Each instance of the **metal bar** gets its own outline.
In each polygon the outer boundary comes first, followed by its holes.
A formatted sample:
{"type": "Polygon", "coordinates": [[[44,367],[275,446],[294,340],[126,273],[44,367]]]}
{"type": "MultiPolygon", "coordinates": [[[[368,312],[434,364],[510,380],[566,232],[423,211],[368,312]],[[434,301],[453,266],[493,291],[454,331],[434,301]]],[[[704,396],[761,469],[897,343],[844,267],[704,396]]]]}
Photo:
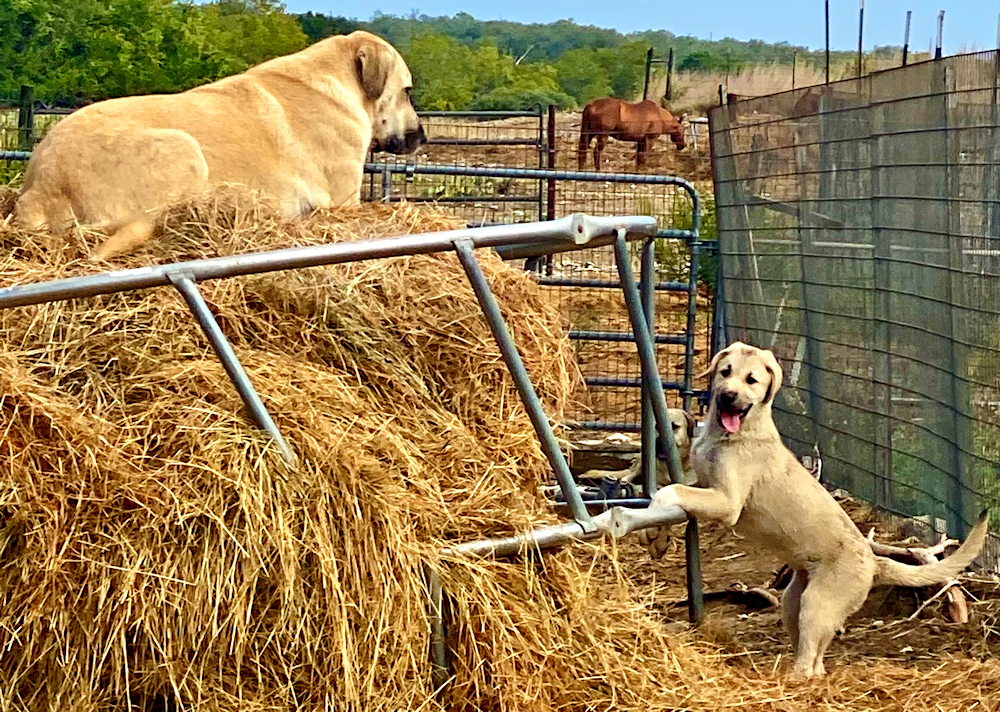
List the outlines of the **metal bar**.
{"type": "Polygon", "coordinates": [[[943,29],[945,10],[940,10],[937,21],[937,32],[935,48],[935,59],[941,59],[942,55],[943,29]]]}
{"type": "Polygon", "coordinates": [[[637,423],[630,423],[614,421],[579,421],[569,420],[564,422],[564,425],[572,429],[595,431],[622,432],[640,432],[640,425],[637,423]]]}
{"type": "MultiPolygon", "coordinates": [[[[542,154],[539,155],[539,168],[545,167],[552,172],[556,170],[556,105],[550,104],[547,109],[547,126],[543,126],[541,115],[539,119],[539,134],[545,133],[546,147],[544,154],[544,164],[542,154]]],[[[545,195],[543,200],[542,186],[543,180],[539,179],[539,219],[542,219],[543,201],[546,220],[554,220],[556,216],[556,179],[549,178],[544,181],[545,187],[545,195]]],[[[554,268],[554,259],[551,254],[545,256],[545,275],[552,276],[554,268]]]]}
{"type": "Polygon", "coordinates": [[[429,566],[425,565],[425,577],[427,586],[428,604],[428,614],[431,637],[431,651],[432,683],[436,691],[440,692],[450,679],[447,663],[446,638],[446,632],[443,613],[443,591],[439,573],[429,566]]]}
{"type": "Polygon", "coordinates": [[[538,195],[464,195],[458,196],[435,197],[431,196],[396,196],[389,198],[387,202],[434,203],[537,203],[538,195]]]}
{"type": "Polygon", "coordinates": [[[660,378],[653,341],[646,320],[639,292],[635,282],[631,267],[624,233],[620,231],[615,241],[615,256],[626,304],[636,340],[641,366],[642,375],[641,380],[650,396],[659,437],[661,450],[667,455],[669,469],[672,481],[676,483],[683,482],[683,469],[679,453],[674,440],[666,400],[662,392],[667,385],[660,378]]]}
{"type": "MultiPolygon", "coordinates": [[[[547,169],[553,173],[556,169],[556,107],[550,104],[548,114],[547,137],[547,169]]],[[[554,220],[556,215],[556,181],[553,177],[546,180],[547,185],[546,216],[546,220],[554,220]]]]}
{"type": "Polygon", "coordinates": [[[864,15],[864,0],[860,0],[859,21],[858,48],[858,63],[857,76],[859,80],[862,77],[863,67],[863,37],[864,15]]]}
{"type": "Polygon", "coordinates": [[[696,315],[698,291],[698,275],[700,264],[700,244],[696,241],[692,243],[689,270],[689,283],[687,317],[685,335],[685,354],[682,397],[683,406],[684,410],[689,410],[691,405],[693,369],[695,345],[695,333],[697,324],[696,315]]]}
{"type": "Polygon", "coordinates": [[[674,63],[674,50],[671,46],[668,51],[667,68],[666,83],[664,96],[665,100],[670,101],[672,100],[672,79],[674,63]]]}
{"type": "Polygon", "coordinates": [[[830,84],[830,32],[829,9],[829,0],[825,0],[825,83],[830,84]]]}
{"type": "Polygon", "coordinates": [[[535,430],[542,448],[552,468],[565,499],[570,505],[574,520],[588,533],[594,530],[594,524],[575,485],[571,472],[540,401],[534,389],[517,348],[507,328],[502,314],[474,252],[475,246],[471,239],[466,238],[455,241],[454,246],[496,342],[518,390],[520,397],[535,430]]]}
{"type": "Polygon", "coordinates": [[[483,111],[418,111],[417,114],[422,118],[471,118],[486,119],[538,117],[538,110],[530,111],[503,111],[485,110],[483,111]]]}
{"type": "MultiPolygon", "coordinates": [[[[614,246],[617,267],[622,283],[622,287],[633,330],[637,337],[637,346],[642,367],[642,377],[646,384],[646,390],[650,396],[660,442],[660,448],[667,456],[668,470],[673,483],[683,483],[683,469],[678,449],[674,440],[662,383],[658,371],[654,346],[644,318],[639,291],[636,286],[629,261],[627,242],[623,231],[619,231],[614,246]]],[[[703,611],[698,533],[696,522],[691,519],[686,530],[687,584],[689,592],[689,617],[692,622],[700,621],[703,611]]],[[[696,204],[693,218],[693,229],[696,233],[700,224],[696,204]]]]}
{"type": "Polygon", "coordinates": [[[18,149],[22,151],[29,151],[34,144],[34,125],[35,121],[34,106],[34,96],[33,87],[26,85],[21,85],[18,103],[18,149]]]}
{"type": "Polygon", "coordinates": [[[908,53],[912,12],[910,9],[906,13],[906,17],[904,33],[904,42],[902,54],[902,66],[906,67],[908,59],[908,53]]]}
{"type": "Polygon", "coordinates": [[[653,60],[653,49],[651,46],[647,51],[646,57],[644,78],[643,101],[647,100],[651,73],[651,68],[653,60]]]}
{"type": "MultiPolygon", "coordinates": [[[[547,286],[620,289],[620,282],[612,280],[589,280],[555,277],[542,277],[537,280],[540,285],[547,286]]],[[[657,291],[679,292],[687,293],[689,288],[688,284],[681,282],[658,282],[652,286],[657,291]]]]}
{"type": "MultiPolygon", "coordinates": [[[[580,247],[567,243],[539,242],[529,242],[513,243],[495,247],[495,252],[504,260],[509,260],[576,250],[580,247]]],[[[609,235],[603,235],[594,238],[586,244],[588,248],[602,247],[613,244],[614,238],[609,235]]],[[[669,231],[657,230],[655,236],[660,237],[691,239],[691,231],[669,231]]],[[[681,288],[675,291],[686,292],[687,288],[686,284],[681,284],[681,288]]],[[[635,239],[635,235],[629,234],[629,240],[635,239]]]]}
{"type": "Polygon", "coordinates": [[[30,159],[31,155],[31,151],[0,151],[0,160],[19,161],[26,161],[30,159]]]}
{"type": "Polygon", "coordinates": [[[451,250],[456,240],[469,239],[479,248],[515,245],[534,238],[533,247],[557,251],[573,249],[585,244],[609,244],[618,228],[624,226],[635,236],[655,234],[656,220],[650,217],[598,217],[575,215],[553,221],[506,225],[301,247],[204,259],[165,265],[107,272],[99,274],[10,287],[0,288],[0,309],[170,285],[170,273],[187,273],[195,282],[298,268],[451,250]]]}
{"type": "MultiPolygon", "coordinates": [[[[641,434],[640,475],[645,495],[651,498],[655,493],[657,485],[656,476],[656,436],[655,415],[647,384],[643,384],[641,407],[641,434]]],[[[660,343],[660,336],[655,333],[655,240],[647,239],[643,244],[641,255],[640,272],[640,296],[648,327],[656,343],[660,343]]],[[[636,339],[633,334],[629,334],[632,340],[636,339]]]]}
{"type": "Polygon", "coordinates": [[[285,461],[294,467],[296,461],[295,455],[281,434],[260,398],[238,358],[200,292],[192,276],[182,272],[174,272],[169,275],[170,281],[182,295],[205,334],[256,425],[270,435],[280,450],[285,461]]]}
{"type": "MultiPolygon", "coordinates": [[[[605,377],[591,376],[593,377],[585,377],[585,384],[589,386],[600,387],[642,388],[642,382],[641,378],[605,377]]],[[[681,392],[683,389],[683,384],[678,382],[668,382],[660,380],[663,389],[681,392]]]]}
{"type": "Polygon", "coordinates": [[[590,171],[552,171],[540,169],[464,166],[418,164],[366,163],[364,170],[368,172],[381,172],[385,167],[393,173],[437,175],[457,175],[477,177],[490,177],[568,180],[586,182],[626,183],[667,185],[676,185],[695,197],[697,192],[691,183],[681,177],[652,174],[616,173],[606,173],[590,171]]]}
{"type": "Polygon", "coordinates": [[[382,202],[390,202],[392,198],[392,174],[388,171],[382,171],[382,202]]]}
{"type": "Polygon", "coordinates": [[[524,534],[507,537],[479,540],[448,547],[441,551],[443,556],[503,557],[556,547],[574,540],[586,540],[600,537],[607,532],[618,538],[643,528],[672,525],[688,520],[687,514],[678,506],[647,508],[648,515],[639,518],[633,517],[623,508],[614,508],[592,518],[593,531],[584,531],[579,523],[571,522],[537,528],[524,534]]]}
{"type": "MultiPolygon", "coordinates": [[[[635,338],[633,334],[628,332],[611,332],[576,330],[570,330],[567,336],[571,339],[587,341],[604,342],[634,342],[635,338]]],[[[657,334],[653,336],[655,344],[663,344],[682,345],[687,343],[687,339],[686,335],[677,335],[657,334]]]]}
{"type": "Polygon", "coordinates": [[[473,138],[469,139],[463,138],[430,138],[425,142],[430,145],[453,146],[466,146],[470,147],[479,146],[538,146],[538,138],[505,138],[483,139],[473,138]]]}
{"type": "MultiPolygon", "coordinates": [[[[603,500],[586,500],[585,504],[589,510],[605,511],[613,507],[621,507],[633,509],[644,509],[648,507],[651,501],[649,498],[637,498],[614,498],[603,500]]],[[[562,502],[554,502],[553,507],[558,511],[563,511],[568,509],[566,503],[562,502]]]]}

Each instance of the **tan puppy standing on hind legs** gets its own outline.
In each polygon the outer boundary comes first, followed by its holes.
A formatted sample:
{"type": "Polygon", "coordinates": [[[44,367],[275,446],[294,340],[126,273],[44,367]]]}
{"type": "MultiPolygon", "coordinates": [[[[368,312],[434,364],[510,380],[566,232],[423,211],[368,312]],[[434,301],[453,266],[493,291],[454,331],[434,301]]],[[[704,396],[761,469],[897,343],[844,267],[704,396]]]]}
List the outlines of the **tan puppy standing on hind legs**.
{"type": "Polygon", "coordinates": [[[372,146],[398,154],[413,152],[426,138],[410,99],[412,77],[402,57],[387,41],[362,31],[322,40],[299,52],[262,63],[246,72],[177,94],[127,97],[100,102],[76,111],[54,127],[34,151],[26,170],[24,188],[15,206],[15,219],[25,227],[63,232],[77,223],[102,229],[110,236],[94,255],[103,259],[136,248],[152,236],[155,212],[169,203],[223,184],[241,184],[276,199],[285,217],[296,218],[314,209],[359,203],[366,154],[372,146]]]}
{"type": "Polygon", "coordinates": [[[988,524],[985,511],[955,554],[931,565],[910,565],[874,555],[868,542],[843,509],[782,442],[772,418],[772,401],[782,382],[782,369],[771,352],[736,342],[715,356],[708,370],[711,398],[704,432],[692,444],[691,462],[698,479],[698,486],[671,485],[657,492],[651,506],[679,505],[693,517],[720,521],[771,551],[795,571],[793,578],[782,596],[783,619],[795,652],[794,672],[805,677],[825,675],[823,657],[834,636],[842,630],[847,617],[859,610],[874,585],[924,586],[948,581],[969,566],[984,546],[988,524]]]}

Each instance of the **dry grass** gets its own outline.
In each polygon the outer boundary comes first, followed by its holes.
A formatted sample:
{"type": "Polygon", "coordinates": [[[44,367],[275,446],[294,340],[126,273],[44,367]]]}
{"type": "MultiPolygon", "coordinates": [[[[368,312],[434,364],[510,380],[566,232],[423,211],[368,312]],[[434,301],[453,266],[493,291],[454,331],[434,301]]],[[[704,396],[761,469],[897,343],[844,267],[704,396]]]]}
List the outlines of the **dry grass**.
{"type": "MultiPolygon", "coordinates": [[[[530,426],[456,259],[449,255],[415,257],[206,283],[202,290],[272,414],[301,460],[290,470],[243,418],[241,404],[177,294],[167,288],[0,312],[0,406],[4,415],[0,460],[0,710],[433,710],[422,572],[426,563],[440,570],[448,598],[449,646],[454,677],[441,702],[454,710],[832,710],[988,709],[1000,686],[997,664],[947,660],[934,674],[892,665],[842,670],[823,683],[791,687],[770,670],[748,670],[685,633],[669,633],[651,607],[655,591],[640,592],[622,573],[613,543],[512,562],[442,560],[437,552],[444,543],[511,532],[553,519],[536,489],[546,470],[530,426]],[[585,550],[611,577],[573,555],[585,550]]],[[[130,266],[216,254],[448,228],[454,221],[409,207],[363,206],[285,224],[262,204],[225,193],[172,209],[164,220],[164,237],[146,253],[124,260],[130,266]]],[[[550,414],[560,418],[578,378],[557,318],[528,277],[484,253],[483,264],[550,414]]],[[[81,259],[91,235],[67,242],[7,229],[0,232],[4,285],[95,271],[81,259]]]]}
{"type": "MultiPolygon", "coordinates": [[[[745,97],[763,96],[825,83],[825,68],[821,65],[799,61],[795,67],[794,78],[791,64],[765,64],[751,65],[730,73],[722,72],[679,72],[674,79],[673,99],[669,107],[679,113],[689,113],[693,115],[707,115],[708,109],[718,104],[718,87],[722,85],[723,91],[745,97]]],[[[864,73],[870,73],[900,66],[902,58],[901,54],[894,56],[864,56],[864,73]]],[[[831,81],[854,78],[857,72],[857,61],[831,63],[831,81]]],[[[651,91],[651,96],[662,96],[665,90],[665,76],[657,79],[651,91]]],[[[911,53],[909,62],[921,61],[930,58],[926,53],[911,53]]]]}

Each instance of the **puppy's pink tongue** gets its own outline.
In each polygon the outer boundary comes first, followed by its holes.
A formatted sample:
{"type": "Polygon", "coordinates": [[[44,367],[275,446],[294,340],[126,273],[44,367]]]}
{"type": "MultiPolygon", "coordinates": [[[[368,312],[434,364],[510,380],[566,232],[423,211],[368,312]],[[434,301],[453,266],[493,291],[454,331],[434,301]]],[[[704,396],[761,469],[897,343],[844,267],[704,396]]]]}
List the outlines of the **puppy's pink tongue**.
{"type": "Polygon", "coordinates": [[[721,414],[720,419],[721,423],[726,430],[731,433],[736,433],[739,431],[741,424],[741,420],[739,414],[721,414]]]}

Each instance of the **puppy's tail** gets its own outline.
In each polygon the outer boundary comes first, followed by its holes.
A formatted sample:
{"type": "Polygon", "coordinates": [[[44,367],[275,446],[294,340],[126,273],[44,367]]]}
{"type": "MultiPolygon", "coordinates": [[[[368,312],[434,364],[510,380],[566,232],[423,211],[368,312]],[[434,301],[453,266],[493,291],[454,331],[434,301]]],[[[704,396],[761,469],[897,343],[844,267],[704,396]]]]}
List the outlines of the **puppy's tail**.
{"type": "Polygon", "coordinates": [[[953,554],[935,563],[923,565],[909,565],[884,557],[876,556],[876,565],[875,584],[917,587],[943,583],[953,578],[968,567],[981,551],[986,539],[988,528],[988,512],[984,510],[966,540],[953,554]]]}

